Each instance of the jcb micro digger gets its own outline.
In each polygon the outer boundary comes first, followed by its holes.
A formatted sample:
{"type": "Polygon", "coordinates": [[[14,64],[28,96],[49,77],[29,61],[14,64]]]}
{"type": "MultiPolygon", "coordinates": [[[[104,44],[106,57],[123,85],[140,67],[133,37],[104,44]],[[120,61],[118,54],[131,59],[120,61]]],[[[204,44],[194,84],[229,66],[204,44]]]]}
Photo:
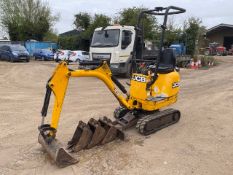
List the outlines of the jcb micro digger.
{"type": "Polygon", "coordinates": [[[59,166],[66,166],[78,162],[67,151],[72,152],[76,152],[83,149],[87,149],[110,142],[117,138],[124,139],[124,130],[130,127],[136,126],[136,128],[142,135],[148,135],[179,121],[180,117],[180,111],[173,109],[160,110],[176,102],[179,90],[180,78],[178,71],[175,66],[176,64],[176,59],[172,49],[164,49],[163,45],[168,15],[183,13],[186,11],[178,7],[170,6],[165,8],[160,7],[150,10],[142,11],[139,16],[137,26],[135,27],[136,31],[134,50],[132,54],[132,72],[129,93],[124,87],[112,74],[108,64],[108,60],[97,62],[80,62],[80,67],[76,70],[69,69],[66,62],[59,63],[47,84],[47,88],[44,103],[42,110],[42,121],[39,127],[39,142],[59,166]],[[120,106],[114,112],[114,116],[115,120],[113,121],[106,117],[103,117],[98,120],[92,118],[86,123],[80,121],[73,136],[65,148],[57,141],[56,136],[61,110],[69,80],[71,77],[96,77],[104,82],[107,87],[119,102],[120,106]],[[161,37],[159,53],[157,57],[148,60],[142,57],[144,47],[143,28],[142,20],[145,15],[164,15],[164,21],[161,27],[161,37]],[[51,92],[53,92],[55,99],[51,122],[50,124],[45,124],[44,121],[48,109],[51,92]]]}

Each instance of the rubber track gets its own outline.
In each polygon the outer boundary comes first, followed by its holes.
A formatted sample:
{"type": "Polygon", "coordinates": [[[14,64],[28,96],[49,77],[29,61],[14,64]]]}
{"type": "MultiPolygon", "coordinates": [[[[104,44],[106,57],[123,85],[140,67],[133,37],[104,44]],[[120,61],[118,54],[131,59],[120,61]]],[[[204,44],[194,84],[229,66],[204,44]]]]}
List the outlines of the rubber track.
{"type": "Polygon", "coordinates": [[[153,133],[164,128],[169,126],[178,122],[180,118],[180,113],[178,110],[172,109],[166,109],[166,110],[159,112],[156,113],[151,115],[146,116],[138,120],[136,127],[136,128],[139,132],[140,133],[144,135],[148,135],[153,133]],[[147,131],[145,130],[146,124],[150,123],[149,122],[159,118],[161,118],[171,114],[176,114],[174,113],[178,113],[179,115],[178,119],[172,122],[168,123],[166,123],[158,128],[154,128],[153,130],[147,131]]]}

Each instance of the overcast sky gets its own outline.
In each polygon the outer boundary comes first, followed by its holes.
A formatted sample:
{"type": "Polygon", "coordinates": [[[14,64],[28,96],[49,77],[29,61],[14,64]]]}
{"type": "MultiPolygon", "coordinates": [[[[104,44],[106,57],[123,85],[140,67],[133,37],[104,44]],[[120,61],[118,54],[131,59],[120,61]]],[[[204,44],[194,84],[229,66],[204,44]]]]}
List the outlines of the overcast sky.
{"type": "Polygon", "coordinates": [[[136,6],[136,7],[141,6],[151,8],[158,6],[166,6],[173,5],[181,7],[186,9],[187,11],[185,14],[179,15],[175,19],[176,24],[182,24],[185,19],[192,16],[198,17],[202,19],[204,25],[208,27],[208,28],[214,26],[218,24],[223,23],[233,24],[233,4],[232,0],[167,0],[169,1],[161,0],[65,0],[67,1],[61,0],[48,0],[51,6],[54,13],[60,13],[60,21],[54,26],[58,33],[61,33],[73,29],[74,14],[81,12],[88,12],[92,14],[97,13],[102,13],[111,16],[115,16],[121,9],[136,6]]]}
{"type": "Polygon", "coordinates": [[[177,15],[174,18],[176,24],[182,24],[185,19],[192,16],[198,17],[202,19],[204,25],[209,28],[213,26],[217,25],[221,23],[233,24],[233,5],[232,0],[166,0],[168,1],[162,0],[47,0],[51,6],[53,14],[60,14],[60,19],[54,27],[57,32],[60,33],[73,29],[74,27],[73,23],[74,19],[74,15],[80,12],[88,12],[92,14],[97,13],[102,13],[111,16],[116,16],[121,9],[135,6],[137,7],[141,6],[149,8],[153,8],[157,6],[166,6],[173,5],[181,7],[186,9],[187,11],[186,13],[181,15],[177,15]]]}

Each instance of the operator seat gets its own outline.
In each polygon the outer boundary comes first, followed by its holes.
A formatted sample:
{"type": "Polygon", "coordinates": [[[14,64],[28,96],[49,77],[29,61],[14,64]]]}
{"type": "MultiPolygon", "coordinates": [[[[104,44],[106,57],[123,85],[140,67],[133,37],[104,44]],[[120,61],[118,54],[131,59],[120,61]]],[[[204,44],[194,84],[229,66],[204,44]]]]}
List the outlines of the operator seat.
{"type": "Polygon", "coordinates": [[[163,51],[161,55],[160,62],[158,68],[158,73],[164,74],[169,73],[174,71],[176,64],[176,57],[173,49],[172,48],[168,48],[164,50],[163,51]]]}

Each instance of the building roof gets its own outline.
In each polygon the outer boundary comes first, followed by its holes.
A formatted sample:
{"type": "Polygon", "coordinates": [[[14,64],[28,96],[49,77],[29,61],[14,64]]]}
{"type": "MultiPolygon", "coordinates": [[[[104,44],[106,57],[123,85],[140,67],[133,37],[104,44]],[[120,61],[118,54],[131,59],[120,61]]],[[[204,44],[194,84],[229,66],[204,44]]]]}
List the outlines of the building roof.
{"type": "Polygon", "coordinates": [[[220,24],[209,29],[208,29],[206,34],[208,35],[209,34],[213,32],[218,31],[224,29],[233,29],[233,25],[229,24],[222,24],[224,23],[220,24]]]}
{"type": "Polygon", "coordinates": [[[72,30],[59,34],[59,36],[69,36],[80,35],[80,34],[82,31],[83,30],[75,29],[73,30],[72,30]]]}

